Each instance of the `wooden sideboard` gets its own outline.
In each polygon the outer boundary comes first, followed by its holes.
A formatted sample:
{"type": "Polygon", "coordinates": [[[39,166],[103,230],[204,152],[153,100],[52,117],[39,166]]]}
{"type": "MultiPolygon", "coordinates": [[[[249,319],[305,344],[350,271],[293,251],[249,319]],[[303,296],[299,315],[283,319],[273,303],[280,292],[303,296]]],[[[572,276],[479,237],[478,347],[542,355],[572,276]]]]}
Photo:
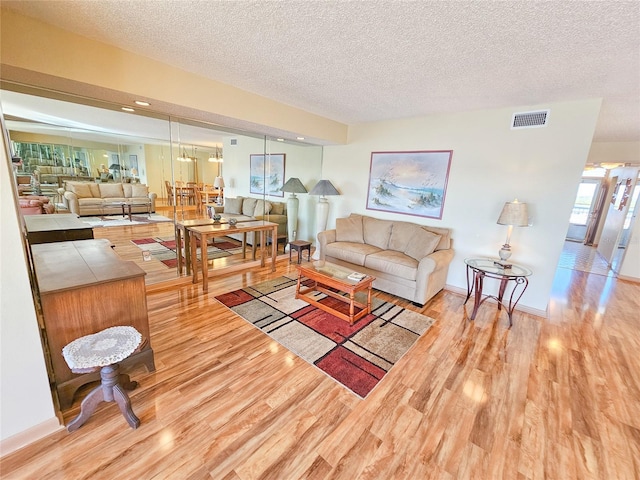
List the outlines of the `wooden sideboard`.
{"type": "Polygon", "coordinates": [[[93,230],[90,224],[86,223],[79,219],[77,215],[73,214],[48,214],[46,215],[25,215],[24,220],[27,233],[27,239],[31,245],[44,243],[79,240],[93,239],[93,230]]]}
{"type": "Polygon", "coordinates": [[[141,363],[150,371],[155,371],[154,357],[150,340],[144,271],[133,262],[122,260],[113,250],[108,239],[97,239],[38,244],[31,247],[44,324],[44,332],[61,409],[65,409],[71,406],[75,392],[80,386],[99,379],[99,372],[81,375],[72,373],[62,355],[62,347],[79,337],[97,332],[112,326],[127,325],[135,327],[147,341],[143,349],[119,364],[124,368],[141,363]]]}

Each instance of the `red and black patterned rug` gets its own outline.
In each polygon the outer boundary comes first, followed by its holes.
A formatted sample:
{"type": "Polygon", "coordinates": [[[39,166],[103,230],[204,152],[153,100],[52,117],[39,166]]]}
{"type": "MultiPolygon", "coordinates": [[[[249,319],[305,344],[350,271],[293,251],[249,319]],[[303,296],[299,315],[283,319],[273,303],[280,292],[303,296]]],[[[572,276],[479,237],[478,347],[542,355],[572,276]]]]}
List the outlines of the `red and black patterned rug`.
{"type": "MultiPolygon", "coordinates": [[[[263,283],[217,296],[217,300],[297,355],[318,368],[360,397],[365,398],[384,376],[412,346],[420,336],[430,328],[434,319],[378,299],[372,298],[372,313],[351,325],[342,319],[295,298],[296,279],[283,276],[263,283]]],[[[335,310],[349,309],[347,304],[316,291],[318,301],[331,305],[335,310]]]]}
{"type": "MultiPolygon", "coordinates": [[[[176,245],[175,236],[168,237],[155,237],[136,239],[130,241],[144,252],[149,252],[152,257],[160,261],[168,267],[173,268],[177,268],[176,245]]],[[[234,239],[227,237],[216,237],[213,242],[209,244],[207,249],[208,259],[213,259],[241,253],[242,249],[242,243],[234,239]]],[[[199,252],[200,248],[198,243],[198,258],[200,258],[199,252]]]]}

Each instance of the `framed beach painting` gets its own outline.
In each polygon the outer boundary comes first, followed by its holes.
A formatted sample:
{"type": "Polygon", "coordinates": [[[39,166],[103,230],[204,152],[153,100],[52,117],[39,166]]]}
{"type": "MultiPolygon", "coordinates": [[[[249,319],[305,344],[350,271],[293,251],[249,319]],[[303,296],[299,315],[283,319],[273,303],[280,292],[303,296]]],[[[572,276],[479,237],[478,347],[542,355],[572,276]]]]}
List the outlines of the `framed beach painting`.
{"type": "Polygon", "coordinates": [[[276,196],[283,197],[285,193],[280,190],[284,185],[285,165],[285,160],[286,154],[283,153],[279,154],[250,154],[250,193],[257,194],[265,194],[271,196],[276,196]]]}
{"type": "Polygon", "coordinates": [[[449,150],[437,151],[375,152],[371,154],[369,182],[366,209],[374,210],[439,219],[442,218],[449,172],[453,152],[449,150]]]}

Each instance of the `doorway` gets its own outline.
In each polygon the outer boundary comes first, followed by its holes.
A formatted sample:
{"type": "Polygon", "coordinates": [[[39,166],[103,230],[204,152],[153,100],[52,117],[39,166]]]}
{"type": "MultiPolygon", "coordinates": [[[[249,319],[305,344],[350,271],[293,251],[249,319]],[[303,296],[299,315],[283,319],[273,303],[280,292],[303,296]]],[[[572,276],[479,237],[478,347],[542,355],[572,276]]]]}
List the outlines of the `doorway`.
{"type": "Polygon", "coordinates": [[[580,242],[588,245],[592,245],[596,230],[601,217],[602,208],[601,207],[604,200],[605,194],[602,190],[603,183],[601,178],[583,178],[579,186],[570,218],[566,239],[570,241],[580,242]]]}

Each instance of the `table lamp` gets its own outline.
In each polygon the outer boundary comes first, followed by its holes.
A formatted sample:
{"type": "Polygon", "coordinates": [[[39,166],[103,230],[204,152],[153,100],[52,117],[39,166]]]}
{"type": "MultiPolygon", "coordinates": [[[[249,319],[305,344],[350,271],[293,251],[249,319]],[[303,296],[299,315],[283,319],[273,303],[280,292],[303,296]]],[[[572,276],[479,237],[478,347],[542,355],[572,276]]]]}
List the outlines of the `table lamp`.
{"type": "MultiPolygon", "coordinates": [[[[329,180],[321,180],[310,190],[309,195],[320,195],[320,197],[317,205],[316,216],[316,233],[326,230],[326,228],[328,217],[329,205],[325,196],[332,195],[341,195],[329,180]]],[[[320,245],[318,243],[313,256],[314,260],[320,258],[320,245]]]]}
{"type": "Polygon", "coordinates": [[[511,268],[512,264],[506,263],[511,254],[510,238],[514,226],[525,227],[529,225],[529,221],[527,203],[519,202],[516,198],[513,202],[506,202],[497,221],[497,224],[508,226],[506,241],[499,251],[500,262],[496,261],[495,264],[503,268],[511,268]]]}
{"type": "Polygon", "coordinates": [[[298,177],[290,177],[287,181],[281,188],[280,190],[291,194],[287,200],[287,227],[288,241],[291,242],[297,240],[297,229],[299,205],[299,201],[295,193],[307,193],[307,190],[298,177]]]}
{"type": "Polygon", "coordinates": [[[216,176],[214,180],[214,188],[218,189],[221,193],[217,196],[216,203],[219,205],[223,204],[222,203],[223,195],[223,190],[225,186],[224,178],[220,176],[216,176]]]}

